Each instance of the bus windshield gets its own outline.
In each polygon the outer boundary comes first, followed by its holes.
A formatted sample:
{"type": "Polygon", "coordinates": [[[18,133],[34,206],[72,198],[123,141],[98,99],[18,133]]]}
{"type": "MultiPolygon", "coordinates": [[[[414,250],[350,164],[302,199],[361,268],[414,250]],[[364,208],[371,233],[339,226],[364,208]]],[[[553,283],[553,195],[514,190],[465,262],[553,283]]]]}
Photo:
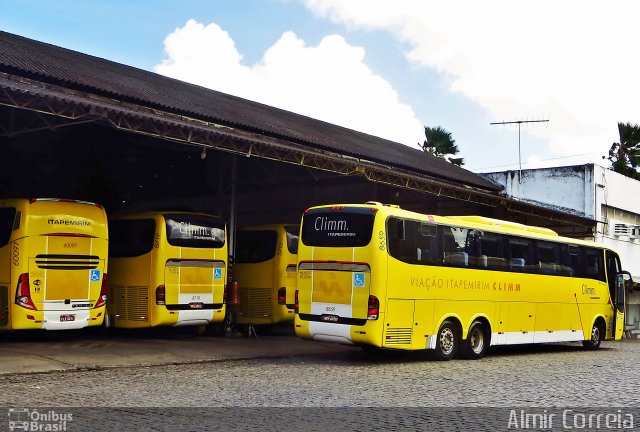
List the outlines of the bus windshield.
{"type": "Polygon", "coordinates": [[[303,216],[302,235],[302,243],[308,246],[331,247],[362,247],[370,243],[372,235],[375,213],[371,208],[350,207],[352,208],[334,207],[308,210],[303,216]]]}
{"type": "Polygon", "coordinates": [[[171,214],[165,214],[164,216],[166,223],[167,239],[169,243],[174,246],[198,248],[221,248],[225,243],[225,226],[223,221],[219,218],[211,216],[201,215],[171,214]]]}
{"type": "Polygon", "coordinates": [[[114,257],[133,257],[142,255],[152,251],[156,226],[154,219],[140,219],[138,220],[115,220],[109,222],[109,256],[114,257]]]}
{"type": "Polygon", "coordinates": [[[238,231],[236,235],[236,249],[235,263],[257,263],[267,261],[275,257],[277,245],[277,232],[274,230],[266,230],[262,231],[238,231]]]}

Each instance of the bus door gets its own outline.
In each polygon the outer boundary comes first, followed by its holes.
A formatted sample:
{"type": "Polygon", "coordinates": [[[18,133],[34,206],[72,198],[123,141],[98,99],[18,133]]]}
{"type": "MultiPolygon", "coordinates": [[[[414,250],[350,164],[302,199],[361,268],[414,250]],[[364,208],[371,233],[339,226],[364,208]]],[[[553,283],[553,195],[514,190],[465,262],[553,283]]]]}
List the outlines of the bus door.
{"type": "Polygon", "coordinates": [[[607,250],[606,253],[607,276],[613,310],[612,338],[617,340],[621,339],[624,331],[625,323],[625,287],[632,282],[630,274],[621,270],[619,257],[611,251],[607,250]]]}
{"type": "Polygon", "coordinates": [[[625,287],[632,282],[630,274],[626,273],[619,273],[616,278],[616,283],[614,301],[614,311],[613,328],[612,332],[615,340],[621,339],[625,328],[625,306],[626,302],[625,295],[625,287]]]}
{"type": "Polygon", "coordinates": [[[30,247],[28,251],[36,251],[35,256],[29,256],[29,269],[28,278],[32,291],[32,298],[37,309],[44,311],[44,329],[71,328],[81,328],[87,326],[90,315],[90,310],[100,296],[105,267],[105,259],[91,252],[96,240],[92,237],[56,234],[28,238],[34,247],[30,247]]]}

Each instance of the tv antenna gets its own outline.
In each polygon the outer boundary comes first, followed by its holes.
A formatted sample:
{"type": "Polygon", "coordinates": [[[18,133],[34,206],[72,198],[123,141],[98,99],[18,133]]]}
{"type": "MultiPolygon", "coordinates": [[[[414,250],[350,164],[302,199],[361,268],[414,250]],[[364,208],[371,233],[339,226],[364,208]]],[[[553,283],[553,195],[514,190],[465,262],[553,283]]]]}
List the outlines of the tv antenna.
{"type": "Polygon", "coordinates": [[[521,182],[522,174],[521,151],[521,125],[528,123],[538,123],[549,122],[549,119],[544,119],[540,120],[525,120],[509,121],[495,122],[491,122],[490,125],[501,125],[518,124],[518,146],[519,168],[519,182],[521,182]]]}

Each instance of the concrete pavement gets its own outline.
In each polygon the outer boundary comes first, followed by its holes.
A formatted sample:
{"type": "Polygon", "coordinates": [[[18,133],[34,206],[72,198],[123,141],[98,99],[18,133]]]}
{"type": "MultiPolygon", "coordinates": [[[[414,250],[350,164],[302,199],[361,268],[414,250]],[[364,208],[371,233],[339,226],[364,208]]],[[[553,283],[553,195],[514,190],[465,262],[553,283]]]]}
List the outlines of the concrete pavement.
{"type": "Polygon", "coordinates": [[[113,331],[106,334],[99,330],[89,329],[72,332],[45,332],[29,333],[13,332],[0,335],[0,375],[30,373],[43,373],[55,371],[83,370],[210,362],[246,359],[290,357],[302,355],[309,356],[316,354],[358,349],[353,347],[307,341],[297,338],[288,326],[275,328],[266,335],[258,328],[258,338],[250,338],[245,335],[238,335],[229,337],[208,335],[196,336],[193,328],[167,328],[148,331],[113,331]]]}

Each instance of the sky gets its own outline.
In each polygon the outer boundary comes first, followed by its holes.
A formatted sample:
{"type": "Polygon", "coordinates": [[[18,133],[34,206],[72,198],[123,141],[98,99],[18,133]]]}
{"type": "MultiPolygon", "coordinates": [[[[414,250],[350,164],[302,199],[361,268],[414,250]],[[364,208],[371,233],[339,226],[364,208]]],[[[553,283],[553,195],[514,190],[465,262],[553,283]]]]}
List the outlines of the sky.
{"type": "Polygon", "coordinates": [[[133,66],[371,134],[416,148],[424,141],[424,127],[442,127],[452,134],[468,169],[477,172],[499,171],[590,163],[610,166],[603,157],[618,138],[617,122],[640,123],[637,43],[640,39],[635,17],[640,14],[640,2],[629,0],[596,1],[588,0],[551,1],[475,0],[442,1],[428,0],[136,0],[0,0],[0,30],[133,66]],[[497,126],[490,123],[520,121],[527,123],[497,126]]]}

